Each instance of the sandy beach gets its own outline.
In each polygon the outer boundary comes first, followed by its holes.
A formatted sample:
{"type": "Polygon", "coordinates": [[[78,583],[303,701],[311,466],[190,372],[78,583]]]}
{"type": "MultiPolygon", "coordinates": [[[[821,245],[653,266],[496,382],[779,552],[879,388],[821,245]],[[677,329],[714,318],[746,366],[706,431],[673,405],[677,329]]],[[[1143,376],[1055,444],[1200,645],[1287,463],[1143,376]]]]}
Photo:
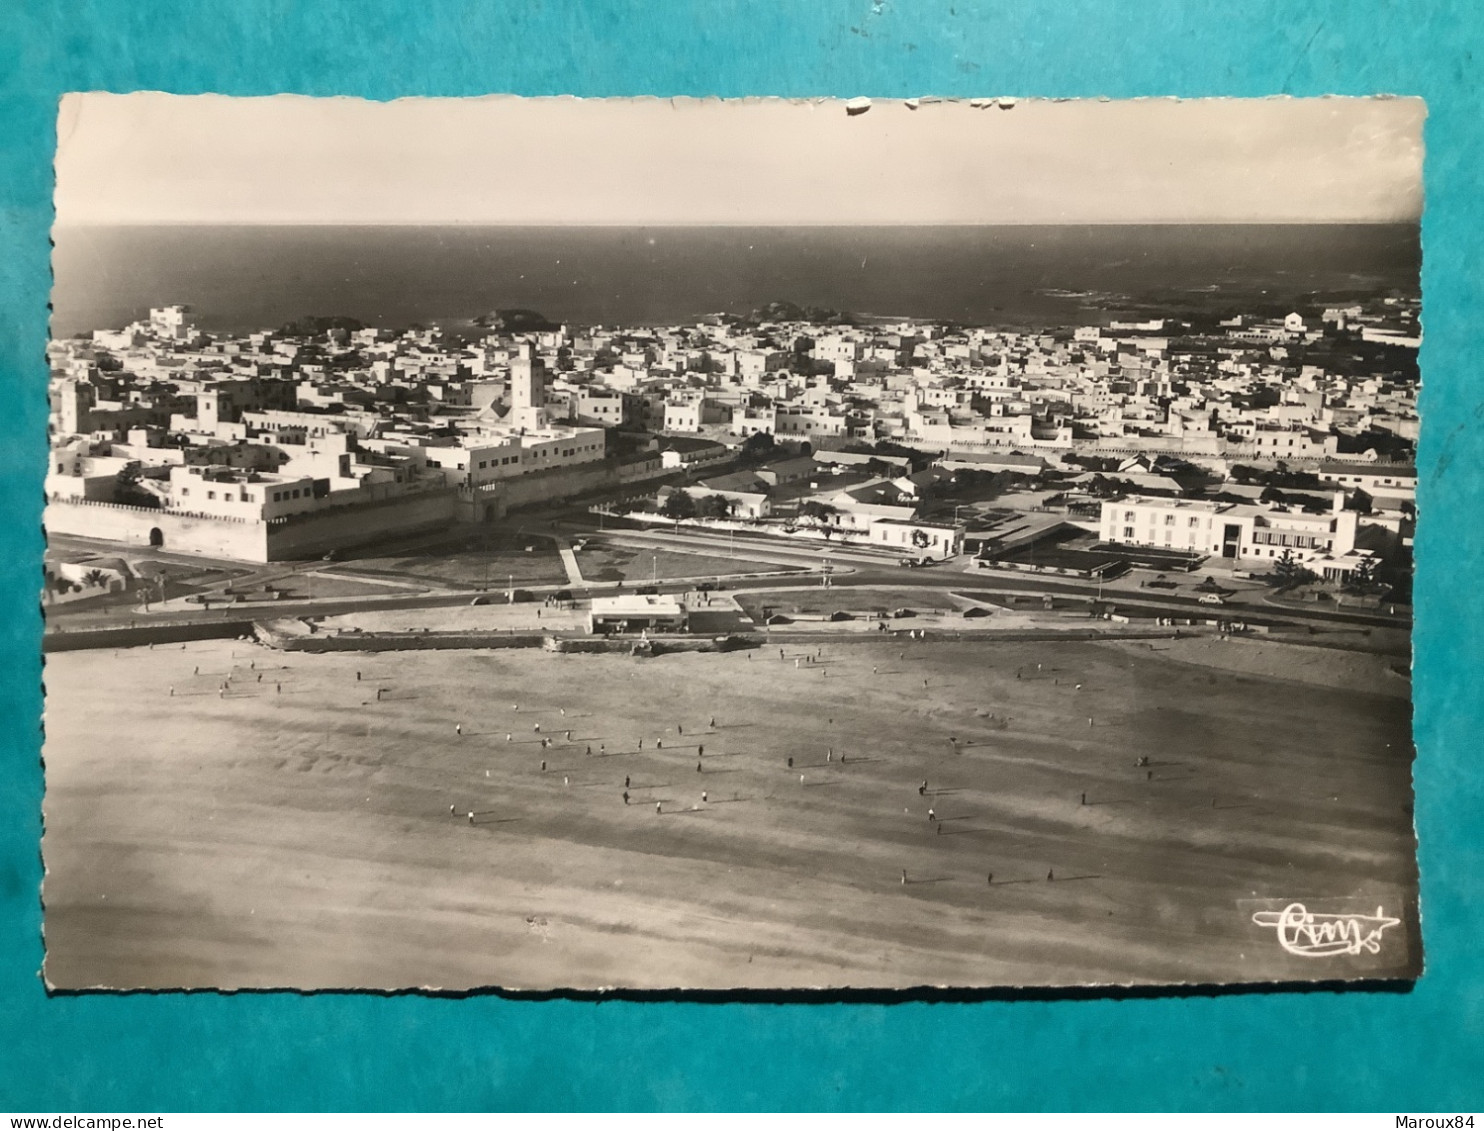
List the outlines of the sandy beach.
{"type": "Polygon", "coordinates": [[[45,976],[56,987],[273,987],[689,989],[1135,984],[1409,976],[1419,971],[1407,684],[1380,657],[1271,644],[960,643],[880,641],[728,653],[635,658],[531,651],[283,654],[243,641],[69,653],[47,658],[45,976]],[[1286,954],[1251,911],[1286,903],[1381,906],[1404,921],[1375,953],[1308,959],[1286,954]]]}

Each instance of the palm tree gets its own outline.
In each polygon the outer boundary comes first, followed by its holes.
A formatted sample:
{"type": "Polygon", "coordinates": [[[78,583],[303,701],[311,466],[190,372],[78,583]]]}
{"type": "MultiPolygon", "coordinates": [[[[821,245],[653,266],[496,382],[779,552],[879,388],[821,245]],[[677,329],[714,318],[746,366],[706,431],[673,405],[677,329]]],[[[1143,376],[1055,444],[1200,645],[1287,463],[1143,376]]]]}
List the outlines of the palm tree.
{"type": "Polygon", "coordinates": [[[108,575],[99,569],[93,569],[86,572],[81,579],[85,585],[92,587],[107,588],[109,581],[108,575]]]}

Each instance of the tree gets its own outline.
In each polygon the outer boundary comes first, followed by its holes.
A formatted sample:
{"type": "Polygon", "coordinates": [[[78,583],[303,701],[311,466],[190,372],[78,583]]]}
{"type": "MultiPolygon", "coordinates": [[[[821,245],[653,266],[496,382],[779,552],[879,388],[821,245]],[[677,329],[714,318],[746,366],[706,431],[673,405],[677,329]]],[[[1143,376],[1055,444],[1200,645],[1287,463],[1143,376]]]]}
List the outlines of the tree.
{"type": "Polygon", "coordinates": [[[712,494],[702,498],[696,506],[696,512],[701,518],[720,519],[730,518],[735,506],[733,501],[720,494],[712,494]]]}
{"type": "Polygon", "coordinates": [[[1363,590],[1368,588],[1375,584],[1377,571],[1377,560],[1373,557],[1368,556],[1361,559],[1352,574],[1351,581],[1354,587],[1363,590]]]}
{"type": "Polygon", "coordinates": [[[821,523],[827,522],[838,513],[837,508],[815,500],[810,500],[803,505],[800,510],[800,515],[814,520],[821,523]]]}
{"type": "Polygon", "coordinates": [[[160,510],[160,500],[141,486],[142,477],[138,463],[132,463],[117,472],[115,486],[115,500],[123,505],[160,510]]]}
{"type": "Polygon", "coordinates": [[[929,543],[929,537],[925,530],[919,529],[913,529],[911,537],[911,541],[914,546],[919,549],[925,549],[929,543]]]}
{"type": "Polygon", "coordinates": [[[1301,567],[1291,549],[1284,549],[1274,563],[1273,572],[1282,584],[1292,584],[1296,582],[1301,571],[1301,567]]]}
{"type": "Polygon", "coordinates": [[[742,442],[741,461],[751,468],[766,462],[773,456],[773,450],[776,446],[772,432],[755,432],[742,442]]]}
{"type": "Polygon", "coordinates": [[[90,587],[107,588],[109,580],[108,575],[101,570],[95,568],[84,573],[81,579],[85,585],[90,587]]]}
{"type": "Polygon", "coordinates": [[[697,513],[697,507],[695,501],[686,493],[679,491],[672,491],[663,505],[662,512],[666,517],[677,520],[694,518],[697,513]]]}

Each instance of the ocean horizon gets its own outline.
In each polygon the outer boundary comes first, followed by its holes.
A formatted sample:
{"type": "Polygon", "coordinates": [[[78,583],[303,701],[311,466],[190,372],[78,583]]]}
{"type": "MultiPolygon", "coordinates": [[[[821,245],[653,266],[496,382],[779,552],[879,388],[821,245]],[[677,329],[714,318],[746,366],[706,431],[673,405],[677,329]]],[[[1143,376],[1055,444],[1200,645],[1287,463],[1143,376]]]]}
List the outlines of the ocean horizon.
{"type": "Polygon", "coordinates": [[[1394,293],[1414,297],[1420,290],[1420,224],[1247,224],[768,227],[264,225],[59,226],[53,230],[52,335],[57,338],[126,325],[160,304],[187,303],[205,330],[240,334],[270,328],[306,315],[342,315],[391,329],[418,323],[459,329],[495,309],[533,308],[555,322],[605,326],[681,324],[715,313],[742,314],[775,300],[863,315],[1023,327],[1101,323],[1122,315],[1272,313],[1284,308],[1394,293]]]}

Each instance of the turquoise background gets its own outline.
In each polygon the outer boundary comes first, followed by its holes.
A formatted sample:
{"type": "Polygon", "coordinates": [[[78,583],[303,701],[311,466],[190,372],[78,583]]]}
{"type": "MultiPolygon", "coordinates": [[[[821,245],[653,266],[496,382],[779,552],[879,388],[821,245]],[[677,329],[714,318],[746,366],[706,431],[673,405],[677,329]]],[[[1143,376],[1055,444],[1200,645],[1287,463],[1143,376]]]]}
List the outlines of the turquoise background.
{"type": "Polygon", "coordinates": [[[1484,1106],[1484,885],[1480,878],[1484,695],[1480,694],[1484,391],[1478,374],[1483,202],[1479,181],[1484,8],[1472,2],[939,2],[800,0],[796,3],[398,2],[11,0],[0,4],[0,515],[0,1034],[0,1110],[636,1108],[1292,1109],[1463,1110],[1484,1106]],[[41,984],[39,567],[46,411],[44,358],[55,102],[63,91],[88,89],[372,96],[518,94],[787,96],[1420,94],[1428,99],[1421,478],[1416,680],[1418,821],[1427,973],[1412,993],[1295,993],[1123,1000],[876,1004],[531,1001],[287,994],[46,997],[41,984]]]}

